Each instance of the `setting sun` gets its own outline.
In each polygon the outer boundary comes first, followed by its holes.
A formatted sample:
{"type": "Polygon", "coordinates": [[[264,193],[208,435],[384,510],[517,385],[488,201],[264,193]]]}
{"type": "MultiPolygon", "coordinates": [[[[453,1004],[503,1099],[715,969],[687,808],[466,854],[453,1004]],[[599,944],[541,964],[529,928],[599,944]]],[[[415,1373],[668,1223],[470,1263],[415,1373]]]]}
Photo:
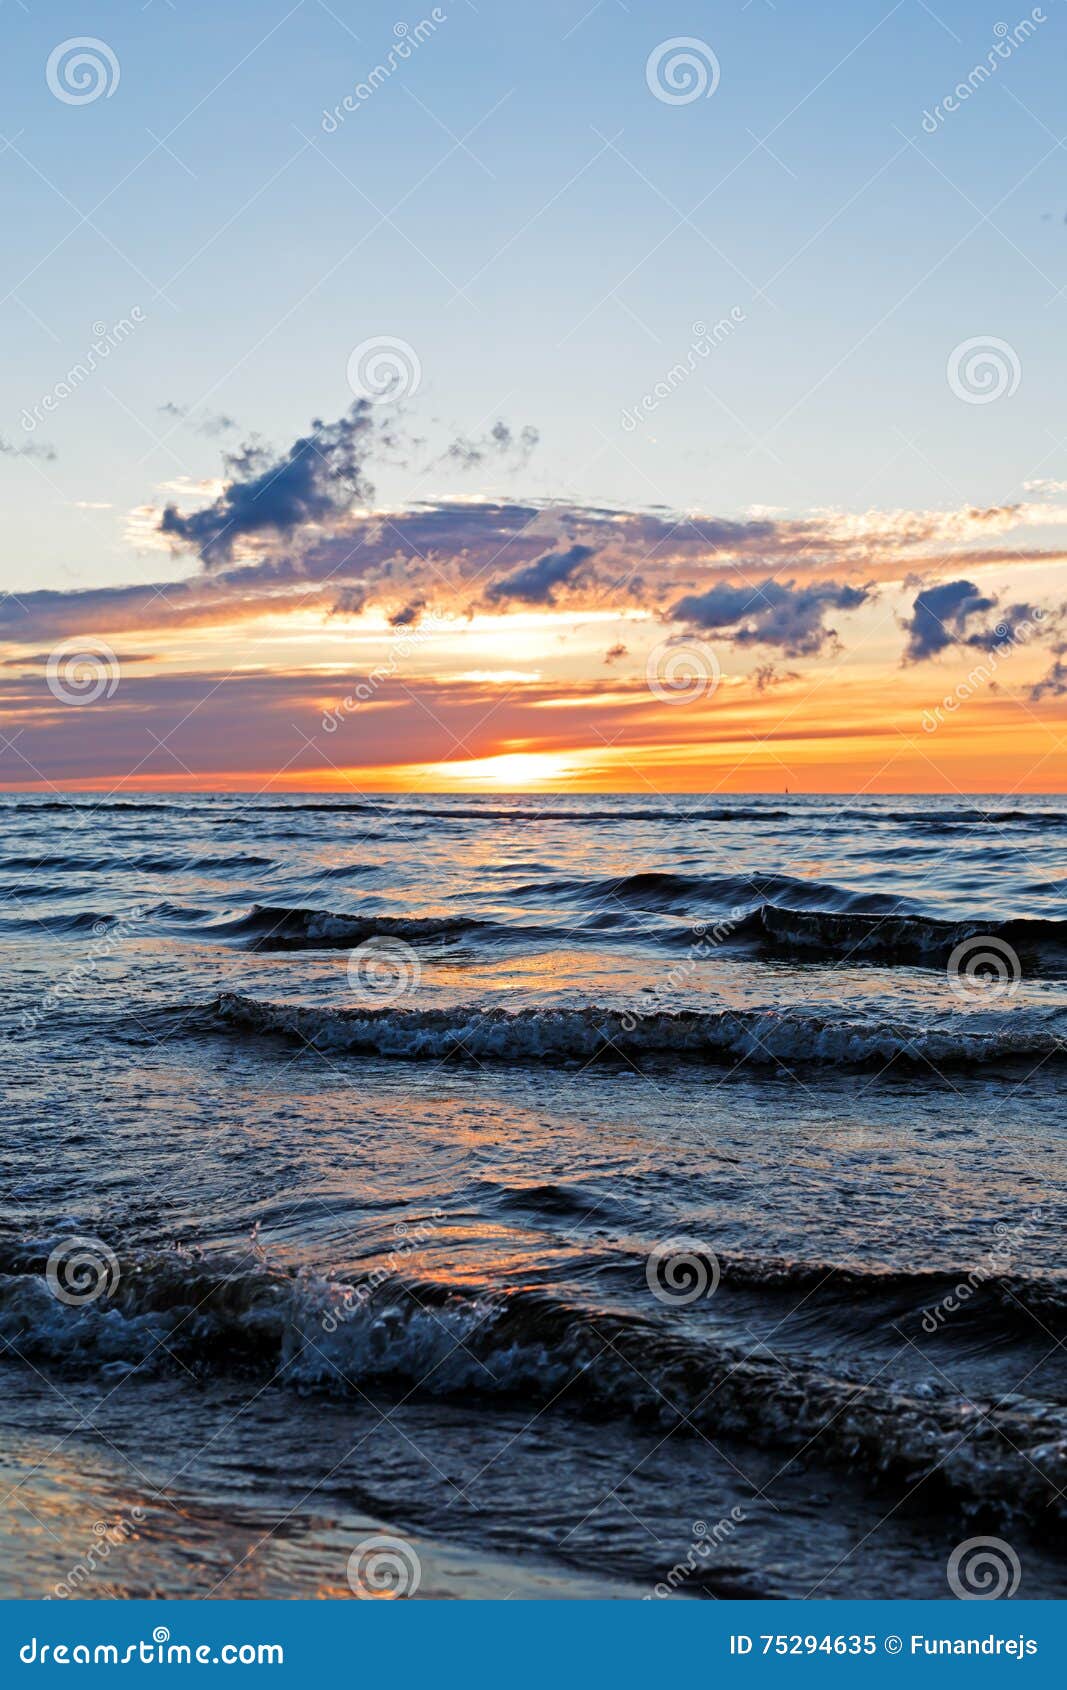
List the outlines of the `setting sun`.
{"type": "Polygon", "coordinates": [[[548,784],[568,781],[576,772],[566,758],[544,753],[509,753],[459,762],[444,762],[427,766],[418,773],[439,789],[474,786],[494,786],[513,791],[525,790],[548,784]]]}

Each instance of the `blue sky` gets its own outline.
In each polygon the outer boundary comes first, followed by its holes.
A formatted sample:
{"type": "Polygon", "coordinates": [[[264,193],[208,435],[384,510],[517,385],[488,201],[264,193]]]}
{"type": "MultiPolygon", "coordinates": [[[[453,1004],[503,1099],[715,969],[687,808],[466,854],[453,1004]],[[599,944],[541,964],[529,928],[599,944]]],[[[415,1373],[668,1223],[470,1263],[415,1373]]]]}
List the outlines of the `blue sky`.
{"type": "Polygon", "coordinates": [[[5,0],[4,132],[15,144],[0,156],[6,235],[1,298],[8,361],[0,432],[10,445],[27,443],[19,420],[87,351],[94,329],[140,310],[145,321],[34,435],[56,458],[0,458],[7,523],[3,584],[67,587],[145,578],[126,531],[131,508],[159,500],[162,483],[217,474],[221,442],[160,411],[167,402],[236,419],[229,443],[252,432],[283,445],[315,416],[336,417],[352,399],[344,374],[351,347],[373,335],[399,336],[417,350],[423,376],[403,423],[424,444],[374,468],[379,494],[397,502],[455,492],[676,507],[734,514],[750,509],[943,507],[1016,498],[1025,479],[1063,475],[1059,358],[1067,292],[1067,160],[1056,139],[1062,123],[1063,5],[1046,0],[1046,22],[931,136],[921,119],[1026,12],[960,2],[650,6],[551,0],[535,7],[449,0],[440,25],[334,134],[321,119],[386,56],[399,20],[413,28],[431,8],[183,0],[46,6],[5,0]],[[945,379],[946,357],[972,335],[1010,343],[1022,369],[1018,393],[994,405],[961,405],[945,379]],[[45,61],[58,42],[87,34],[107,41],[121,68],[114,94],[79,107],[56,100],[46,84],[45,61]],[[670,106],[646,86],[648,53],[672,36],[697,36],[715,52],[722,74],[713,97],[670,106]],[[734,308],[744,320],[652,418],[626,433],[619,420],[692,345],[694,322],[717,322],[734,308]],[[498,417],[541,434],[530,461],[484,463],[473,475],[436,460],[451,438],[481,432],[498,417]]]}

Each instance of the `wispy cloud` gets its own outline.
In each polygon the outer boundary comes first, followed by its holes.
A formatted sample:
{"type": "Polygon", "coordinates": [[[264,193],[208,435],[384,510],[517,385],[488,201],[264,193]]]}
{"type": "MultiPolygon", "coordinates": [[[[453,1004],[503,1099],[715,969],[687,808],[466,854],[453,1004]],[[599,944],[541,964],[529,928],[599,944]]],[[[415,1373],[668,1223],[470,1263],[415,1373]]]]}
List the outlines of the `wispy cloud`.
{"type": "Polygon", "coordinates": [[[178,422],[186,422],[196,432],[207,438],[215,438],[235,430],[238,426],[236,420],[225,413],[217,412],[191,412],[189,407],[168,400],[158,407],[160,414],[178,422]]]}

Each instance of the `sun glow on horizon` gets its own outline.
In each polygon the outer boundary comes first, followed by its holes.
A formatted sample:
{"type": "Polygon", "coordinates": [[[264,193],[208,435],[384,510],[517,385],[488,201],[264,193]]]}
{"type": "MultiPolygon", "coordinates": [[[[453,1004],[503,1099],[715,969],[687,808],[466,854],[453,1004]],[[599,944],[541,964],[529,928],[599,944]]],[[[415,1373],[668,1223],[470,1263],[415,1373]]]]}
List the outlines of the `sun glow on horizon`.
{"type": "Polygon", "coordinates": [[[463,761],[438,763],[424,766],[419,772],[420,777],[444,783],[445,787],[458,783],[460,787],[488,785],[494,787],[516,789],[536,788],[545,784],[566,781],[577,777],[579,771],[573,767],[573,760],[559,754],[539,753],[506,753],[463,761]]]}

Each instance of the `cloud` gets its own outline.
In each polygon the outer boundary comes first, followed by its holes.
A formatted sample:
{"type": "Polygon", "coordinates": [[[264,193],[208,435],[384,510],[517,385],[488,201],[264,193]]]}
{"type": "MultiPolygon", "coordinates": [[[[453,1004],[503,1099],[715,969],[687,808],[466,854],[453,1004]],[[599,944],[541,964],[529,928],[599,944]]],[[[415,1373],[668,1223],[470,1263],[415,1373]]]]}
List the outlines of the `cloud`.
{"type": "Polygon", "coordinates": [[[923,588],[914,600],[912,618],[904,624],[909,636],[904,660],[915,662],[926,660],[964,638],[968,620],[993,608],[996,600],[983,596],[974,584],[966,580],[958,580],[923,588]]]}
{"type": "Polygon", "coordinates": [[[168,401],[158,407],[160,413],[178,421],[189,421],[191,426],[195,431],[208,438],[215,438],[237,428],[236,420],[224,413],[202,413],[198,415],[191,414],[189,408],[172,401],[168,401]]]}
{"type": "Polygon", "coordinates": [[[795,671],[779,671],[772,661],[759,665],[754,669],[749,677],[756,691],[760,694],[775,686],[800,679],[799,673],[795,671]]]}
{"type": "Polygon", "coordinates": [[[954,646],[962,646],[992,653],[1025,641],[1043,624],[1047,632],[1059,623],[1060,611],[1047,612],[1027,602],[1015,603],[999,611],[997,595],[986,595],[971,581],[961,579],[923,587],[913,602],[913,616],[903,624],[909,636],[904,656],[906,662],[923,662],[954,646]],[[975,620],[997,611],[995,622],[974,626],[975,620]]]}
{"type": "Polygon", "coordinates": [[[1043,504],[932,511],[815,511],[792,518],[760,510],[747,519],[549,502],[446,498],[388,510],[352,509],[353,497],[369,502],[365,464],[392,446],[387,429],[358,405],[336,423],[320,424],[281,454],[254,436],[224,456],[225,476],[199,489],[168,488],[165,513],[144,506],[139,518],[162,551],[167,538],[198,550],[203,566],[190,578],[160,578],[146,585],[95,588],[64,593],[32,588],[0,602],[0,637],[31,648],[65,636],[95,633],[135,643],[175,629],[226,627],[293,612],[329,618],[400,610],[415,603],[453,617],[537,605],[549,610],[565,597],[567,612],[592,610],[660,616],[684,604],[699,624],[720,627],[726,640],[812,654],[834,636],[825,625],[830,611],[862,604],[875,582],[932,577],[950,548],[964,568],[1055,563],[1065,553],[1029,544],[1027,531],[1067,523],[1067,511],[1043,504]],[[189,514],[185,507],[192,498],[209,502],[189,514]],[[773,581],[757,593],[752,581],[773,581]]]}
{"type": "Polygon", "coordinates": [[[420,599],[407,604],[403,608],[388,617],[389,625],[395,628],[409,626],[416,624],[426,607],[426,600],[420,599]]]}
{"type": "Polygon", "coordinates": [[[465,469],[477,468],[489,458],[514,458],[513,468],[524,467],[540,440],[539,430],[527,424],[517,434],[503,420],[498,420],[487,434],[478,439],[461,436],[451,442],[443,457],[465,469]]]}
{"type": "Polygon", "coordinates": [[[0,455],[42,460],[51,462],[56,460],[57,454],[54,448],[44,443],[36,443],[30,442],[20,446],[13,445],[0,435],[0,455]]]}
{"type": "Polygon", "coordinates": [[[356,616],[361,615],[366,606],[368,598],[368,590],[365,584],[361,583],[345,589],[337,595],[329,610],[330,616],[356,616]]]}
{"type": "Polygon", "coordinates": [[[1059,623],[1060,610],[1054,610],[1050,613],[1028,602],[1020,602],[998,610],[995,625],[971,632],[963,643],[969,646],[988,652],[995,652],[1025,641],[1043,625],[1048,632],[1059,623]]]}
{"type": "MultiPolygon", "coordinates": [[[[372,792],[374,771],[399,766],[411,771],[411,785],[428,787],[427,766],[532,749],[569,757],[617,791],[640,765],[654,783],[670,783],[671,768],[689,767],[696,791],[706,786],[711,757],[753,758],[754,734],[766,760],[752,769],[776,780],[804,743],[806,767],[815,787],[833,758],[843,767],[878,769],[913,729],[914,714],[901,697],[900,676],[886,675],[874,690],[837,695],[837,708],[828,708],[826,696],[789,698],[790,708],[750,695],[717,714],[711,745],[706,720],[699,711],[684,732],[689,745],[681,762],[678,741],[689,713],[651,701],[645,677],[587,677],[563,691],[558,678],[532,676],[522,685],[511,671],[449,674],[432,679],[376,664],[370,652],[340,673],[206,670],[123,674],[115,695],[91,707],[73,708],[56,700],[39,674],[31,679],[0,669],[0,707],[8,724],[0,745],[0,784],[68,787],[87,780],[105,788],[163,783],[182,791],[202,781],[225,787],[246,783],[256,791],[301,787],[309,793],[331,783],[372,792]],[[322,718],[376,671],[384,677],[360,708],[344,716],[335,734],[321,732],[322,718]],[[872,736],[881,747],[870,764],[872,736]]],[[[993,698],[984,703],[977,747],[988,723],[1010,737],[1021,730],[1018,702],[993,698]]],[[[1052,722],[1067,708],[1055,699],[1043,707],[1052,722]]]]}
{"type": "Polygon", "coordinates": [[[231,478],[213,504],[186,517],[173,505],[165,507],[159,530],[195,547],[206,564],[229,560],[238,541],[267,532],[287,537],[300,527],[338,515],[356,499],[365,500],[372,494],[359,458],[371,428],[369,402],[357,401],[346,415],[329,424],[314,419],[310,433],[297,439],[281,458],[271,459],[259,442],[252,442],[225,459],[231,478]]]}
{"type": "Polygon", "coordinates": [[[551,605],[555,603],[554,588],[568,583],[577,570],[590,558],[595,555],[595,548],[575,543],[567,551],[547,553],[528,566],[511,575],[492,583],[486,590],[486,599],[497,603],[510,600],[530,604],[551,605]]]}
{"type": "Polygon", "coordinates": [[[836,638],[836,630],[826,625],[825,618],[831,610],[850,611],[858,608],[870,598],[870,587],[849,585],[830,581],[798,587],[793,581],[779,582],[768,577],[759,584],[739,586],[721,582],[702,594],[685,596],[672,606],[668,616],[704,630],[715,630],[733,644],[775,646],[788,656],[815,655],[836,638]]]}
{"type": "Polygon", "coordinates": [[[604,659],[605,664],[610,664],[628,654],[628,647],[623,643],[619,642],[611,646],[605,654],[604,659]]]}
{"type": "Polygon", "coordinates": [[[1067,655],[1067,644],[1062,643],[1053,646],[1054,662],[1044,677],[1032,687],[1030,694],[1031,700],[1037,702],[1047,697],[1062,697],[1067,695],[1067,664],[1064,660],[1067,655]]]}
{"type": "MultiPolygon", "coordinates": [[[[37,670],[46,670],[54,654],[47,652],[38,652],[17,657],[7,658],[0,661],[0,667],[16,669],[24,671],[37,670]]],[[[146,663],[155,661],[155,654],[118,652],[113,654],[116,662],[121,666],[146,663]]]]}
{"type": "MultiPolygon", "coordinates": [[[[150,675],[124,673],[114,695],[98,707],[73,708],[56,700],[40,675],[31,680],[0,670],[0,707],[9,725],[0,742],[0,784],[68,784],[88,776],[110,786],[126,778],[138,785],[160,780],[187,787],[191,775],[228,784],[228,776],[259,769],[265,786],[274,771],[286,771],[281,784],[310,775],[329,781],[339,768],[434,764],[455,758],[498,755],[502,744],[571,748],[587,731],[588,709],[541,709],[547,700],[558,706],[559,689],[556,683],[506,684],[502,698],[499,677],[431,680],[386,674],[370,698],[348,714],[334,735],[321,732],[322,715],[356,690],[361,674],[199,671],[150,675]]],[[[614,684],[602,719],[607,733],[617,737],[629,723],[634,737],[657,735],[654,723],[639,717],[649,695],[643,681],[631,691],[614,684]]],[[[588,702],[597,692],[590,686],[575,693],[588,702]]]]}

